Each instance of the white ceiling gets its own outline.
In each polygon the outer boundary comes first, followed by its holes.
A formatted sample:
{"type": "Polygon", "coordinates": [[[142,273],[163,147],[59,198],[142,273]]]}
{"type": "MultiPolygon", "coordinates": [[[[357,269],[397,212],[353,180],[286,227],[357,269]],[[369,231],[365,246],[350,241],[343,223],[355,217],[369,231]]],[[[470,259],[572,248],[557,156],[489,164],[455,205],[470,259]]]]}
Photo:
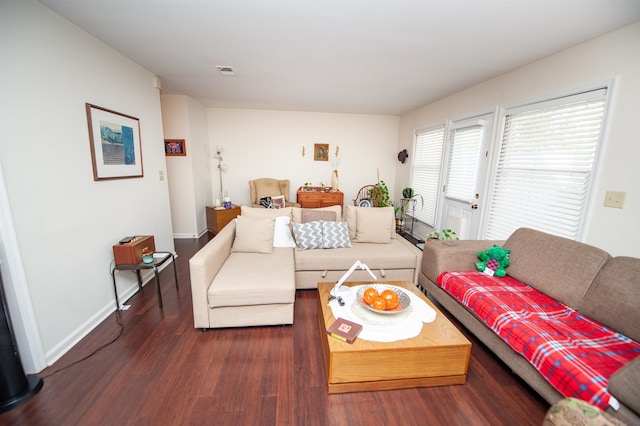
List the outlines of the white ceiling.
{"type": "Polygon", "coordinates": [[[161,78],[162,93],[188,95],[211,107],[242,108],[399,115],[485,80],[636,21],[640,20],[640,0],[39,0],[44,4],[111,46],[161,78]],[[218,74],[215,65],[232,66],[237,75],[231,77],[218,74]]]}

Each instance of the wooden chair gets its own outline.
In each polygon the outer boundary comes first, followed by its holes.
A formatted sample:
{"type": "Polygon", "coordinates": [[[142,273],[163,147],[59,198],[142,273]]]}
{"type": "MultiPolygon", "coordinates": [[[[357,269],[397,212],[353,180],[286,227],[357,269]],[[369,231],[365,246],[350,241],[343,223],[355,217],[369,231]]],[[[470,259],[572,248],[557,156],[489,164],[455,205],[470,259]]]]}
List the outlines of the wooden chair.
{"type": "Polygon", "coordinates": [[[369,207],[379,207],[382,195],[380,190],[377,186],[373,185],[364,185],[358,192],[357,197],[353,200],[354,206],[369,207]]]}

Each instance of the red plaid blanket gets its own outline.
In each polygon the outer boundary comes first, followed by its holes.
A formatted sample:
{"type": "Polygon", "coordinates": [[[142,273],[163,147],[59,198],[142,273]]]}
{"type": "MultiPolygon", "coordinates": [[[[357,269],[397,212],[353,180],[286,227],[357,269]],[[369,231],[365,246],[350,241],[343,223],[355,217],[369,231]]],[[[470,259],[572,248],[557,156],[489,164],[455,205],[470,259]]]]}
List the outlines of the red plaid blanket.
{"type": "Polygon", "coordinates": [[[564,397],[575,397],[589,402],[605,410],[612,398],[606,386],[612,374],[625,364],[640,355],[640,344],[588,318],[533,288],[507,276],[503,278],[491,277],[481,272],[443,272],[437,279],[438,285],[463,304],[517,352],[524,356],[564,397]]]}

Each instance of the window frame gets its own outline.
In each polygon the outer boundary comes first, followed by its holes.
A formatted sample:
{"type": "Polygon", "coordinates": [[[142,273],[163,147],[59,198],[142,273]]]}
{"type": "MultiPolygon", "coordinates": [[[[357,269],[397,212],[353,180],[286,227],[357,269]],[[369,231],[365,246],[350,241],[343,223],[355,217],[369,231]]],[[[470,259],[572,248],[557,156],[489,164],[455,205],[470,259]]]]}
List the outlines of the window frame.
{"type": "Polygon", "coordinates": [[[419,158],[417,153],[418,149],[419,135],[438,132],[442,134],[440,149],[440,157],[437,169],[431,172],[437,174],[437,181],[433,188],[433,214],[432,223],[429,223],[428,213],[423,213],[424,208],[420,210],[416,209],[415,219],[427,225],[435,228],[439,218],[439,208],[441,204],[441,192],[443,175],[442,171],[444,166],[444,157],[446,149],[446,137],[448,129],[447,123],[440,124],[415,130],[413,133],[413,146],[409,177],[409,186],[413,188],[415,192],[423,197],[425,208],[427,207],[431,199],[429,194],[422,193],[421,190],[417,189],[414,180],[414,176],[416,169],[420,166],[416,166],[416,162],[419,158]]]}
{"type": "Polygon", "coordinates": [[[486,239],[490,237],[489,228],[491,209],[490,203],[494,200],[495,188],[500,165],[500,156],[503,148],[505,128],[507,124],[507,116],[544,107],[551,107],[570,103],[569,99],[574,98],[574,101],[598,91],[604,91],[604,97],[602,117],[595,147],[593,161],[587,182],[579,220],[575,237],[575,241],[584,241],[587,226],[595,206],[595,188],[600,172],[601,158],[606,146],[606,138],[609,121],[610,107],[614,94],[613,79],[599,82],[571,90],[567,90],[550,95],[500,107],[499,116],[499,128],[495,134],[496,138],[493,142],[493,154],[489,172],[490,176],[487,194],[487,199],[481,224],[481,238],[486,239]]]}

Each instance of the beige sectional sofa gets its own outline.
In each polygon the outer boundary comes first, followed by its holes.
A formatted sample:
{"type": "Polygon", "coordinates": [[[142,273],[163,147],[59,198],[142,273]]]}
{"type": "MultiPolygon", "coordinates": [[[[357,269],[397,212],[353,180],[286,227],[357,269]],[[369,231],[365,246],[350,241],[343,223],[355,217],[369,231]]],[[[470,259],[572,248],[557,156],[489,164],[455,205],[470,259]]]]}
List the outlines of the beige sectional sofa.
{"type": "MultiPolygon", "coordinates": [[[[505,241],[459,241],[453,247],[436,241],[426,243],[418,282],[448,311],[460,321],[512,369],[518,375],[551,404],[561,400],[562,396],[524,357],[517,353],[473,313],[436,284],[438,275],[446,271],[473,271],[478,252],[483,251],[495,244],[511,250],[507,275],[523,282],[580,313],[636,341],[640,341],[640,259],[627,257],[612,257],[604,251],[592,246],[529,229],[518,229],[505,241]]],[[[621,405],[617,411],[610,407],[605,411],[629,424],[640,424],[640,355],[613,374],[608,383],[608,389],[621,405]]]]}
{"type": "MultiPolygon", "coordinates": [[[[422,254],[418,248],[395,234],[393,209],[366,208],[347,206],[344,221],[340,205],[310,210],[294,207],[275,210],[242,206],[239,219],[230,223],[190,259],[190,267],[194,320],[194,327],[205,329],[211,328],[287,324],[292,324],[296,289],[315,289],[318,282],[335,282],[358,260],[366,264],[380,280],[403,280],[416,283],[422,254]],[[284,217],[294,224],[308,224],[312,222],[347,222],[350,247],[299,250],[299,247],[273,247],[274,237],[282,246],[281,228],[274,224],[284,217]]],[[[357,270],[350,276],[349,281],[371,280],[367,271],[357,270]]]]}

